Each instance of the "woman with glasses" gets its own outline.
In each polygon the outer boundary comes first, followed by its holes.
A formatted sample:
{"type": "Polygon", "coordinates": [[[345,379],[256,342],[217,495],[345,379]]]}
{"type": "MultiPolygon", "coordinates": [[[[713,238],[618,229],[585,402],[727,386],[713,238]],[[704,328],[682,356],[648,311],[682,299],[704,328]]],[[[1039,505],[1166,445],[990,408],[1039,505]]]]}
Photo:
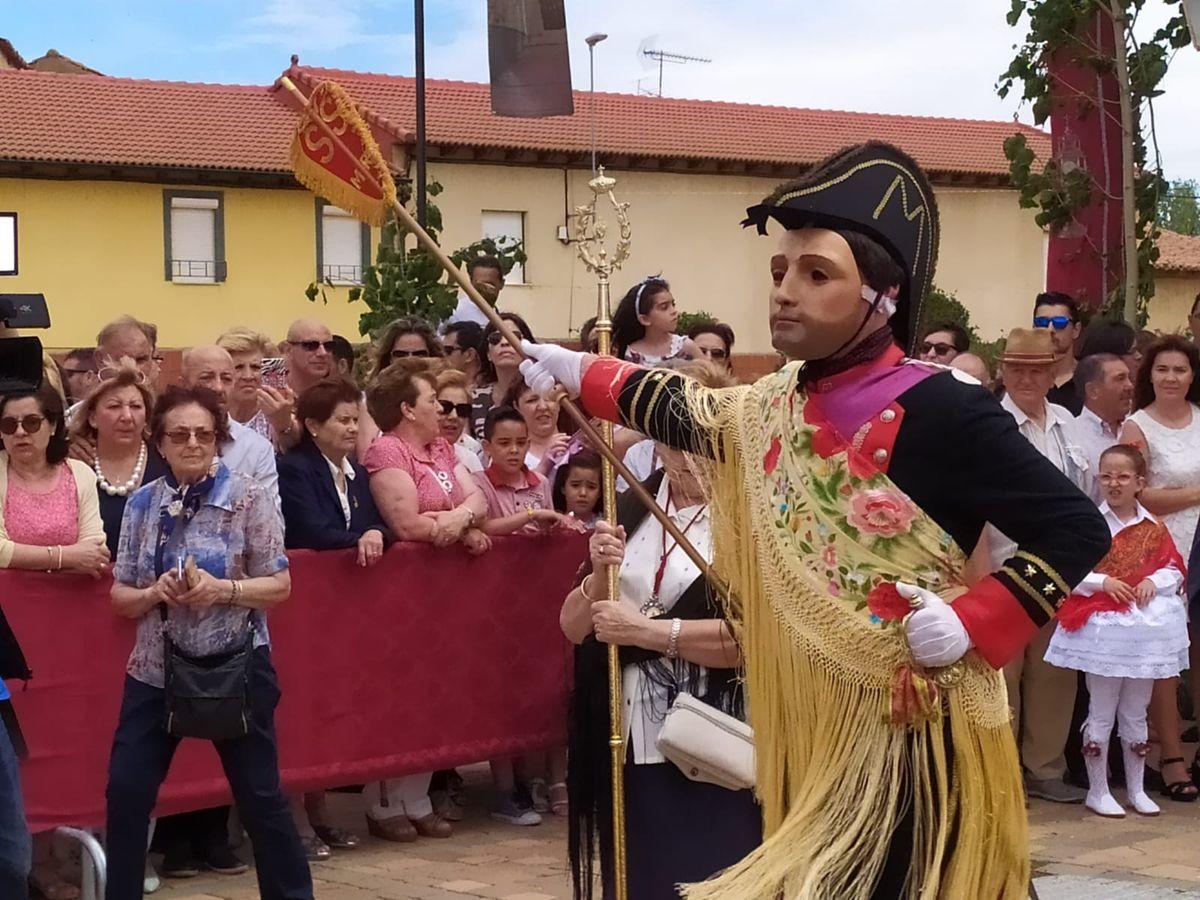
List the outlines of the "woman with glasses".
{"type": "Polygon", "coordinates": [[[426,321],[418,317],[405,317],[393,321],[384,331],[376,345],[376,356],[371,378],[375,378],[395,360],[411,358],[441,358],[443,354],[442,346],[433,327],[426,321]]]}
{"type": "Polygon", "coordinates": [[[99,507],[110,555],[116,557],[119,544],[123,514],[128,498],[140,487],[166,474],[167,466],[157,449],[149,444],[147,422],[153,399],[140,371],[130,365],[108,380],[99,383],[96,389],[81,405],[74,418],[71,431],[72,439],[85,441],[95,448],[92,467],[99,498],[99,507]]]}
{"type": "Polygon", "coordinates": [[[164,683],[164,639],[192,658],[226,654],[250,641],[253,646],[247,685],[248,722],[245,736],[213,742],[253,845],[260,896],[269,900],[313,900],[313,889],[305,855],[280,785],[273,713],[280,696],[271,657],[265,612],[287,599],[291,586],[282,527],[272,498],[255,482],[230,470],[217,456],[218,445],[228,440],[228,422],[219,396],[208,389],[171,387],[159,398],[150,421],[151,437],[168,464],[169,473],[138,490],[126,505],[120,554],[114,567],[113,606],[119,616],[138,620],[137,639],[128,664],[121,711],[110,758],[107,803],[108,867],[107,900],[133,900],[141,896],[149,816],[180,739],[168,732],[164,683]]]}
{"type": "MultiPolygon", "coordinates": [[[[1134,411],[1122,428],[1119,442],[1137,447],[1145,457],[1148,468],[1147,485],[1138,500],[1165,525],[1180,553],[1190,550],[1200,517],[1200,350],[1181,336],[1171,335],[1150,347],[1134,381],[1134,411]]],[[[1194,802],[1199,794],[1200,760],[1193,758],[1190,774],[1184,762],[1177,697],[1177,679],[1156,681],[1150,711],[1160,743],[1163,795],[1180,802],[1194,802]]],[[[1200,653],[1193,628],[1191,667],[1191,684],[1195,698],[1200,687],[1200,653]]],[[[1194,624],[1197,610],[1191,609],[1191,619],[1194,624]]]]}
{"type": "Polygon", "coordinates": [[[467,377],[460,371],[449,369],[438,374],[436,384],[440,415],[439,419],[441,435],[454,449],[461,464],[471,473],[483,471],[483,447],[468,431],[472,411],[471,394],[467,377]]]}
{"type": "MultiPolygon", "coordinates": [[[[480,376],[485,385],[475,391],[472,399],[471,432],[477,438],[482,435],[484,421],[489,410],[494,406],[503,405],[509,392],[520,380],[519,367],[522,357],[490,322],[485,329],[483,338],[485,354],[480,376]]],[[[501,313],[500,318],[506,322],[525,340],[536,342],[531,329],[522,317],[513,313],[501,313]]]]}
{"type": "Polygon", "coordinates": [[[700,357],[706,360],[727,374],[732,374],[732,349],[735,339],[733,330],[729,325],[715,320],[697,322],[688,330],[687,336],[697,348],[700,357]]]}
{"type": "MultiPolygon", "coordinates": [[[[0,459],[0,567],[79,573],[98,578],[105,572],[110,558],[98,504],[96,478],[86,464],[68,457],[68,444],[62,396],[47,382],[37,392],[14,392],[0,397],[0,442],[4,443],[0,459]]],[[[31,883],[48,900],[74,900],[80,892],[61,876],[54,861],[52,833],[34,835],[31,883]]],[[[141,884],[141,862],[139,858],[139,888],[141,884]]]]}

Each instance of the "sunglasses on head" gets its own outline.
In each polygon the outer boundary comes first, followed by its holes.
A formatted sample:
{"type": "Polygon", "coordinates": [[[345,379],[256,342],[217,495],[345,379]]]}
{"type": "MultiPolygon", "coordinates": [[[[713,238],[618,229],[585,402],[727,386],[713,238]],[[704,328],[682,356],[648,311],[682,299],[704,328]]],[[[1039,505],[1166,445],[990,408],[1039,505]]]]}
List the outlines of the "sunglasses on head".
{"type": "Polygon", "coordinates": [[[420,350],[399,350],[393,349],[390,354],[390,358],[394,360],[408,358],[427,358],[431,355],[429,351],[424,349],[420,350]]]}
{"type": "Polygon", "coordinates": [[[920,353],[925,354],[934,353],[939,356],[946,355],[955,349],[953,345],[943,342],[935,342],[925,341],[920,346],[920,353]]]}
{"type": "Polygon", "coordinates": [[[15,434],[19,425],[28,436],[37,433],[45,422],[45,417],[35,414],[29,414],[21,417],[5,416],[0,418],[0,433],[11,436],[15,434]]]}
{"type": "Polygon", "coordinates": [[[327,352],[332,353],[335,347],[335,343],[331,340],[326,341],[310,340],[299,341],[291,342],[294,346],[298,346],[307,352],[314,353],[322,348],[327,352]]]}
{"type": "Polygon", "coordinates": [[[467,403],[456,404],[446,400],[439,400],[441,411],[444,415],[456,414],[460,418],[466,419],[470,417],[472,409],[471,404],[467,403]]]}
{"type": "Polygon", "coordinates": [[[187,445],[190,439],[194,437],[198,445],[209,446],[215,443],[216,433],[212,428],[181,428],[165,432],[165,437],[175,446],[181,447],[187,445]]]}
{"type": "Polygon", "coordinates": [[[1035,328],[1043,329],[1052,328],[1057,331],[1067,329],[1072,323],[1072,319],[1068,316],[1055,316],[1051,317],[1041,316],[1036,316],[1033,320],[1033,324],[1035,328]]]}

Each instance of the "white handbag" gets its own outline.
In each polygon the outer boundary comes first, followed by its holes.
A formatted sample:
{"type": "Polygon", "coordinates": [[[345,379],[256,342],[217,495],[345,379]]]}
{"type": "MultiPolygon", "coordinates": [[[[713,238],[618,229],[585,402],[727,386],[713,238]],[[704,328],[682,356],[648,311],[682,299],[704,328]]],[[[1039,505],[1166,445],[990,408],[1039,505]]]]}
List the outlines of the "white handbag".
{"type": "Polygon", "coordinates": [[[724,713],[686,693],[680,693],[668,711],[656,742],[657,750],[691,780],[718,785],[730,790],[752,789],[755,785],[756,775],[753,729],[747,724],[730,715],[724,713]]]}

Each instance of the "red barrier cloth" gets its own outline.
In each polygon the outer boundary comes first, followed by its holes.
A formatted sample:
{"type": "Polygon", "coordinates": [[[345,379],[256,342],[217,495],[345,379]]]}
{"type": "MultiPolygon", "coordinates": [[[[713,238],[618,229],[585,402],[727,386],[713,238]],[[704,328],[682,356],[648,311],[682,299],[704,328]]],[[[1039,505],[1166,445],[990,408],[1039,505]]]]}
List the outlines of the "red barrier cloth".
{"type": "MultiPolygon", "coordinates": [[[[292,552],[292,597],[269,615],[272,651],[283,695],[276,717],[282,776],[289,792],[358,783],[565,745],[571,649],[558,627],[559,608],[586,553],[586,538],[577,534],[498,539],[491,551],[475,559],[457,547],[440,550],[424,544],[396,544],[372,569],[357,568],[354,551],[292,552]]],[[[22,770],[27,816],[34,832],[60,825],[103,825],[108,761],[136,624],[112,614],[108,583],[67,575],[0,570],[0,600],[35,675],[27,685],[9,684],[31,753],[22,770]]],[[[159,795],[159,816],[227,802],[228,788],[211,744],[184,740],[159,795]]]]}

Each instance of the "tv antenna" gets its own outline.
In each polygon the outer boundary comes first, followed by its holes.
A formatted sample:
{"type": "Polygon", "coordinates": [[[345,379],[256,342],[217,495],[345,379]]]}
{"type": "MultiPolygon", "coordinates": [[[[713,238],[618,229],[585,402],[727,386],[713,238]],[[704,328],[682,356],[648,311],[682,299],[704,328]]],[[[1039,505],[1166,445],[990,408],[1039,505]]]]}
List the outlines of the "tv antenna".
{"type": "Polygon", "coordinates": [[[664,67],[666,63],[683,65],[689,63],[712,63],[711,59],[658,49],[652,45],[658,42],[654,37],[642,42],[639,53],[643,60],[656,62],[658,67],[658,84],[657,93],[647,91],[646,93],[654,96],[663,97],[663,77],[664,67]]]}

